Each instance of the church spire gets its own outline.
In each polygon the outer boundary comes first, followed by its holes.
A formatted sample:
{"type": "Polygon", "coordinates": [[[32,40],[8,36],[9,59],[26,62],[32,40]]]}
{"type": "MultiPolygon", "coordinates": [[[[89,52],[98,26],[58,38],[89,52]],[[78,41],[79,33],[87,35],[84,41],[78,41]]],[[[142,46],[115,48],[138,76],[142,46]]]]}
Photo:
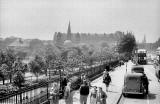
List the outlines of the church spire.
{"type": "Polygon", "coordinates": [[[144,35],[143,43],[146,43],[146,36],[144,35]]]}
{"type": "Polygon", "coordinates": [[[67,33],[67,40],[71,40],[71,31],[70,20],[69,23],[67,33]]]}

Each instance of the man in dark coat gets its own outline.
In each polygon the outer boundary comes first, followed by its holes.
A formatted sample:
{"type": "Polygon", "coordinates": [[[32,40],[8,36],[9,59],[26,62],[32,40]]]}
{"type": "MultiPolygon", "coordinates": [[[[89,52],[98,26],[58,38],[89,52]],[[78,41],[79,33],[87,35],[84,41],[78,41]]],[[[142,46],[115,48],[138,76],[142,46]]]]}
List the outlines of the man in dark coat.
{"type": "Polygon", "coordinates": [[[80,104],[87,104],[87,98],[89,94],[89,87],[86,81],[83,81],[83,83],[80,88],[80,104]]]}
{"type": "Polygon", "coordinates": [[[148,88],[149,82],[147,77],[145,73],[144,74],[142,78],[144,86],[146,90],[146,94],[148,94],[148,88]]]}

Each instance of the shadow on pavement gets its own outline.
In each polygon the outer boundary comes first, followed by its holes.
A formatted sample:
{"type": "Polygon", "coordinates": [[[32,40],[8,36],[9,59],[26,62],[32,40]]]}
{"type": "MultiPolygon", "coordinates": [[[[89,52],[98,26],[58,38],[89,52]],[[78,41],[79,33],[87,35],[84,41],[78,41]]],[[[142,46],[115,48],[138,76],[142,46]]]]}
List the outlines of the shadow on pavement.
{"type": "Polygon", "coordinates": [[[119,93],[119,92],[108,90],[107,92],[115,93],[119,93]]]}
{"type": "Polygon", "coordinates": [[[156,99],[156,94],[150,93],[147,95],[149,96],[145,95],[146,96],[142,95],[135,95],[137,94],[133,95],[127,95],[128,98],[132,98],[136,99],[134,98],[139,99],[150,99],[148,100],[156,99]]]}
{"type": "Polygon", "coordinates": [[[149,92],[148,97],[149,100],[156,99],[156,94],[150,93],[149,92]]]}

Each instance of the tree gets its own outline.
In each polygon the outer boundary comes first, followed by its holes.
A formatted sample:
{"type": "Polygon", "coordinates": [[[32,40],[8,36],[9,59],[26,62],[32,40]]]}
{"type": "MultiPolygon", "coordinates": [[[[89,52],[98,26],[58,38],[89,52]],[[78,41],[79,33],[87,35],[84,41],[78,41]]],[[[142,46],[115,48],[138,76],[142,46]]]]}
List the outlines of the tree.
{"type": "Polygon", "coordinates": [[[10,78],[10,83],[12,79],[13,70],[12,66],[16,58],[15,52],[12,50],[8,48],[5,50],[0,50],[0,65],[5,64],[8,66],[8,74],[10,78]]]}
{"type": "Polygon", "coordinates": [[[30,71],[35,74],[36,78],[37,76],[37,80],[38,82],[38,77],[40,73],[42,73],[41,67],[39,63],[36,61],[34,60],[29,63],[30,71]]]}
{"type": "Polygon", "coordinates": [[[14,75],[13,77],[13,81],[14,85],[18,87],[20,90],[21,88],[25,82],[25,79],[23,73],[21,71],[17,71],[14,75]]]}
{"type": "Polygon", "coordinates": [[[46,48],[45,57],[44,55],[45,61],[45,69],[44,67],[46,76],[47,74],[47,70],[51,71],[50,70],[54,67],[52,67],[52,62],[55,61],[56,57],[56,55],[55,54],[52,46],[48,45],[46,48]]]}
{"type": "Polygon", "coordinates": [[[101,48],[105,48],[105,47],[109,48],[109,46],[107,42],[102,42],[101,44],[101,48]]]}
{"type": "Polygon", "coordinates": [[[2,78],[3,82],[3,86],[5,83],[5,79],[7,75],[8,71],[7,73],[8,67],[6,64],[2,64],[0,68],[0,78],[2,78]]]}
{"type": "Polygon", "coordinates": [[[21,59],[25,59],[26,55],[27,57],[27,52],[19,51],[16,53],[16,56],[20,57],[21,59]]]}
{"type": "Polygon", "coordinates": [[[38,62],[36,63],[39,64],[41,72],[40,70],[40,73],[44,73],[45,71],[45,67],[46,67],[44,58],[43,58],[38,55],[36,55],[34,61],[38,62]]]}
{"type": "MultiPolygon", "coordinates": [[[[19,88],[19,90],[21,90],[21,86],[22,88],[24,83],[25,83],[25,79],[23,73],[20,71],[18,71],[14,74],[13,79],[13,84],[19,88]]],[[[22,94],[20,94],[20,103],[22,104],[22,94]]]]}
{"type": "Polygon", "coordinates": [[[136,46],[136,41],[134,36],[133,33],[129,32],[125,35],[124,36],[120,41],[119,45],[118,46],[118,52],[121,53],[125,53],[128,57],[129,58],[132,54],[132,53],[137,45],[136,46]]]}

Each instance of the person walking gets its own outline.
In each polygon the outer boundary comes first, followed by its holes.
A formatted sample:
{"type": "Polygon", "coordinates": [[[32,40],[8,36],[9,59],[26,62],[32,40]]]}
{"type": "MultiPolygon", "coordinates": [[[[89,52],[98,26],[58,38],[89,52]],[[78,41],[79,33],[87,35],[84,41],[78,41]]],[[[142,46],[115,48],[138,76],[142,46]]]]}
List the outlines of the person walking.
{"type": "Polygon", "coordinates": [[[104,79],[103,82],[105,83],[106,87],[106,91],[108,91],[108,88],[111,81],[111,78],[108,72],[107,75],[104,79]]]}
{"type": "Polygon", "coordinates": [[[72,83],[68,82],[66,87],[65,88],[64,95],[65,103],[68,104],[72,104],[72,100],[71,89],[71,84],[72,83]]]}
{"type": "Polygon", "coordinates": [[[68,81],[66,76],[64,76],[62,80],[62,88],[63,92],[64,90],[67,85],[67,83],[68,81]]]}
{"type": "Polygon", "coordinates": [[[89,87],[86,81],[83,81],[83,83],[80,87],[80,104],[86,104],[87,102],[87,98],[89,94],[89,87]]]}
{"type": "Polygon", "coordinates": [[[107,96],[106,94],[102,89],[102,87],[99,87],[97,93],[97,100],[96,104],[106,104],[106,100],[107,96]]]}
{"type": "Polygon", "coordinates": [[[146,94],[148,94],[148,88],[149,82],[147,77],[145,73],[144,73],[142,78],[144,86],[146,90],[146,94]]]}
{"type": "Polygon", "coordinates": [[[59,99],[58,94],[59,96],[59,91],[58,84],[57,83],[53,83],[53,85],[50,92],[50,104],[59,104],[59,99]]]}
{"type": "Polygon", "coordinates": [[[95,85],[91,91],[90,96],[90,104],[96,104],[97,100],[97,87],[95,85]]]}

